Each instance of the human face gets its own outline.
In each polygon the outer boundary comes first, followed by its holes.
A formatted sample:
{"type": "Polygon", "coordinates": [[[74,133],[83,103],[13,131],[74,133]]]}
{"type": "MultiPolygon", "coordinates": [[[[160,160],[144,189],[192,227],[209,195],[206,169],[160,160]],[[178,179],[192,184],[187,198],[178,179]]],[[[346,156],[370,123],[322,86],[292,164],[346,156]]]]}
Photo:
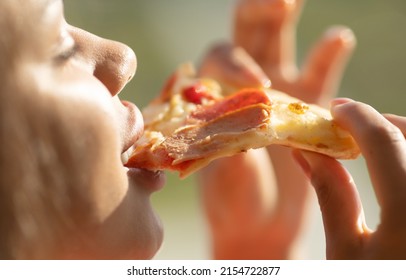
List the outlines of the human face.
{"type": "MultiPolygon", "coordinates": [[[[152,258],[162,243],[162,227],[150,204],[150,195],[163,187],[164,177],[162,173],[124,167],[121,157],[143,133],[143,121],[140,111],[134,104],[120,100],[117,96],[136,71],[136,58],[134,52],[125,45],[101,38],[67,24],[64,18],[62,0],[24,0],[22,4],[14,0],[6,0],[13,5],[21,7],[25,10],[31,10],[30,16],[39,18],[34,27],[27,19],[26,28],[19,30],[19,42],[15,42],[21,58],[14,78],[24,83],[28,80],[32,80],[37,90],[38,98],[47,102],[50,117],[54,115],[58,122],[58,128],[69,132],[63,138],[55,134],[54,151],[62,151],[68,144],[77,143],[75,152],[69,156],[69,161],[63,162],[64,174],[79,178],[76,182],[85,182],[81,184],[67,184],[71,189],[64,192],[74,211],[67,211],[56,217],[50,215],[49,222],[57,230],[59,243],[47,245],[45,258],[129,258],[152,258]],[[65,229],[60,220],[71,220],[70,227],[65,229]]],[[[44,204],[60,199],[51,191],[44,204]]],[[[15,20],[26,20],[17,13],[21,13],[20,7],[9,11],[16,13],[15,20]]],[[[68,182],[70,178],[60,178],[68,182]]]]}

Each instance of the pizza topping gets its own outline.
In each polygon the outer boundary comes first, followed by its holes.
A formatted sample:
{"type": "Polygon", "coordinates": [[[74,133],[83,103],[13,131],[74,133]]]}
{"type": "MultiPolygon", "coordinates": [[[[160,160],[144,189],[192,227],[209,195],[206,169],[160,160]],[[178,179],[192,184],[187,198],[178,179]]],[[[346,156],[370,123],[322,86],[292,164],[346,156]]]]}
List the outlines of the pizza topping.
{"type": "Polygon", "coordinates": [[[263,90],[251,89],[247,89],[238,92],[210,105],[203,107],[196,108],[196,110],[191,113],[190,117],[202,121],[210,121],[222,116],[227,113],[235,111],[245,107],[258,104],[271,105],[271,101],[267,95],[263,90]]]}
{"type": "Polygon", "coordinates": [[[248,145],[251,148],[264,146],[267,141],[268,137],[262,137],[261,140],[253,144],[251,139],[256,139],[256,135],[259,133],[273,137],[273,135],[268,135],[270,131],[266,129],[270,114],[270,107],[262,104],[249,106],[226,114],[210,122],[201,122],[197,124],[184,126],[168,137],[163,137],[157,133],[146,132],[140,140],[131,157],[125,166],[129,167],[144,168],[155,170],[164,169],[178,171],[181,177],[184,177],[206,165],[214,159],[235,154],[246,150],[248,145]]]}
{"type": "Polygon", "coordinates": [[[201,104],[203,103],[203,99],[211,100],[215,100],[215,97],[211,95],[208,93],[208,89],[204,84],[200,83],[195,83],[197,84],[184,88],[182,92],[184,99],[189,102],[196,104],[201,104]]]}
{"type": "Polygon", "coordinates": [[[297,114],[304,114],[309,108],[309,106],[303,103],[297,102],[293,103],[290,103],[288,106],[289,110],[297,114]]]}
{"type": "Polygon", "coordinates": [[[219,153],[225,153],[232,154],[238,151],[245,150],[245,146],[240,144],[241,142],[240,136],[248,132],[256,130],[261,130],[261,127],[266,126],[270,115],[270,107],[260,104],[252,106],[246,107],[221,116],[213,121],[209,122],[203,122],[197,125],[191,125],[179,130],[172,136],[167,138],[164,144],[169,152],[169,155],[175,159],[174,164],[192,159],[205,158],[217,158],[219,153]]]}

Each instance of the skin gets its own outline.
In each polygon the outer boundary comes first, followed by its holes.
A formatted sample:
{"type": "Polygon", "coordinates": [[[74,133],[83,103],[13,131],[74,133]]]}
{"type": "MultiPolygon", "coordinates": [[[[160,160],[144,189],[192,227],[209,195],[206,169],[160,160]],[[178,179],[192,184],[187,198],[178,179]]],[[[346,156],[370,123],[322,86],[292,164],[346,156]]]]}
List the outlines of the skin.
{"type": "Polygon", "coordinates": [[[372,185],[381,210],[380,223],[375,231],[370,230],[366,224],[361,201],[353,179],[346,169],[337,161],[328,157],[313,153],[301,151],[295,151],[295,158],[311,181],[316,191],[323,219],[326,239],[327,259],[406,259],[405,217],[401,214],[404,210],[404,202],[406,198],[406,191],[403,183],[406,178],[406,144],[404,135],[406,134],[406,118],[388,114],[386,118],[370,106],[363,103],[347,99],[339,99],[332,102],[331,111],[336,121],[350,132],[358,143],[365,160],[371,179],[372,185]]]}
{"type": "MultiPolygon", "coordinates": [[[[199,179],[203,204],[211,229],[213,256],[219,259],[282,259],[298,257],[296,247],[299,238],[306,222],[307,206],[311,201],[311,190],[309,181],[296,164],[290,149],[279,147],[270,147],[266,149],[255,150],[229,158],[218,160],[200,173],[199,179]]],[[[271,0],[242,0],[236,5],[233,42],[216,45],[203,61],[200,70],[201,76],[211,76],[231,88],[251,86],[268,86],[272,81],[272,87],[308,102],[324,105],[335,95],[347,60],[355,45],[355,38],[349,28],[336,26],[329,29],[313,47],[303,65],[299,68],[295,61],[295,32],[303,1],[271,0]]]]}
{"type": "Polygon", "coordinates": [[[101,38],[65,23],[62,1],[58,0],[3,0],[0,4],[0,28],[5,31],[0,44],[2,80],[0,91],[2,100],[16,106],[2,108],[2,120],[7,119],[10,125],[3,121],[1,128],[2,138],[0,201],[0,222],[2,229],[0,240],[1,258],[12,259],[67,259],[101,259],[124,258],[129,259],[152,258],[162,243],[162,227],[150,204],[150,195],[164,185],[163,173],[124,168],[120,157],[143,133],[143,121],[138,107],[128,102],[120,101],[118,94],[136,72],[136,58],[134,52],[126,45],[101,38]],[[17,147],[15,143],[24,143],[17,147]]]}

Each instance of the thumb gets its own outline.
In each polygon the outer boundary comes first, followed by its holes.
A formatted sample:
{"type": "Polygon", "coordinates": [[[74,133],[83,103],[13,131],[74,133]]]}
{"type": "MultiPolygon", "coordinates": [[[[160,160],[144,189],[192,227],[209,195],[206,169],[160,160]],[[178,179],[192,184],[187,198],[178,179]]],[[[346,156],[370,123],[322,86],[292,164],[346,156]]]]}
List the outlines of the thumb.
{"type": "Polygon", "coordinates": [[[351,176],[343,166],[339,162],[332,158],[322,155],[310,152],[302,151],[294,151],[295,159],[310,178],[317,194],[318,199],[322,215],[326,239],[326,244],[327,258],[334,259],[357,258],[354,253],[358,251],[360,236],[367,230],[365,223],[362,206],[356,187],[351,176]]]}

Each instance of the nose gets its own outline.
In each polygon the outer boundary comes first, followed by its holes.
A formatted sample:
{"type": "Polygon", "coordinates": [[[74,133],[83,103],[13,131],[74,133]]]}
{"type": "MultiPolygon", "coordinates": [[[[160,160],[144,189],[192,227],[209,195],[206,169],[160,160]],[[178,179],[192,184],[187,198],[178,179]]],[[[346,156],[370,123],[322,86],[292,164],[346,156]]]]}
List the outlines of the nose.
{"type": "Polygon", "coordinates": [[[70,26],[70,33],[75,41],[79,54],[95,77],[99,79],[107,88],[113,96],[117,95],[130,80],[131,80],[135,73],[137,65],[136,55],[132,49],[126,45],[118,42],[102,38],[78,28],[70,26]]]}

